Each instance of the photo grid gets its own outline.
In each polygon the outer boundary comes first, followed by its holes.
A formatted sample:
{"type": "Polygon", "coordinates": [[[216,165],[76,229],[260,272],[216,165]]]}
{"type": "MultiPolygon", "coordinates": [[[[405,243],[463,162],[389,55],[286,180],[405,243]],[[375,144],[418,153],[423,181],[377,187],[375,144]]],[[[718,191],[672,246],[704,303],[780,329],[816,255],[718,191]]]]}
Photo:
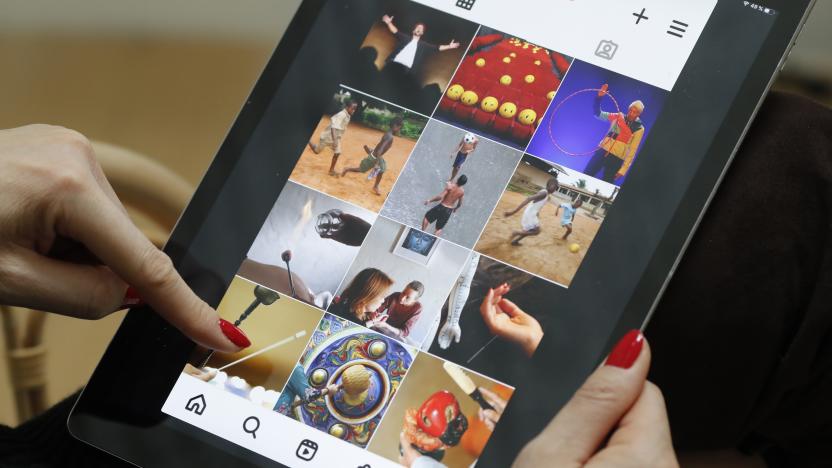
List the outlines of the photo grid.
{"type": "Polygon", "coordinates": [[[341,86],[327,92],[331,100],[217,311],[246,332],[254,346],[235,355],[210,354],[184,372],[240,397],[408,467],[427,456],[453,468],[475,465],[515,389],[523,380],[523,363],[531,358],[557,305],[551,299],[570,285],[620,191],[663,105],[665,92],[510,35],[411,2],[397,4],[396,11],[380,11],[341,86]]]}

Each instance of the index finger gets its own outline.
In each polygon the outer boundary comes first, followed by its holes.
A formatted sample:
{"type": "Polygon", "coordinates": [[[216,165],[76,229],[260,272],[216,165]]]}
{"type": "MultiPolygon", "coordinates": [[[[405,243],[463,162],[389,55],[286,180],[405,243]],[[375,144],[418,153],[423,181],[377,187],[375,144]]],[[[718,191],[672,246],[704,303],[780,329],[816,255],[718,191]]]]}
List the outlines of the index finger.
{"type": "Polygon", "coordinates": [[[494,308],[494,299],[495,293],[494,289],[490,288],[487,293],[481,304],[480,309],[481,314],[485,322],[489,327],[493,319],[496,314],[496,310],[494,308]]]}
{"type": "Polygon", "coordinates": [[[170,323],[201,345],[221,351],[238,351],[240,347],[232,342],[221,332],[218,313],[194,294],[174,268],[171,260],[151,243],[122,211],[96,186],[72,191],[63,199],[55,224],[60,234],[80,242],[124,281],[134,287],[145,301],[170,323]]]}

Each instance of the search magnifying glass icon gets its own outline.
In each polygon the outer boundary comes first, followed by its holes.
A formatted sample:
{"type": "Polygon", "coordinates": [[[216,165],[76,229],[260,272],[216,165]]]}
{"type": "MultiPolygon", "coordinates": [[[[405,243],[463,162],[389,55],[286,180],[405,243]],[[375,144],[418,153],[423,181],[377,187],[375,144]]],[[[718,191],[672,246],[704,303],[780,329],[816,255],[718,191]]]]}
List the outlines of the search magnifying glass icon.
{"type": "Polygon", "coordinates": [[[254,416],[250,416],[244,420],[243,427],[244,432],[252,435],[252,437],[256,439],[256,433],[260,426],[260,420],[254,416]]]}

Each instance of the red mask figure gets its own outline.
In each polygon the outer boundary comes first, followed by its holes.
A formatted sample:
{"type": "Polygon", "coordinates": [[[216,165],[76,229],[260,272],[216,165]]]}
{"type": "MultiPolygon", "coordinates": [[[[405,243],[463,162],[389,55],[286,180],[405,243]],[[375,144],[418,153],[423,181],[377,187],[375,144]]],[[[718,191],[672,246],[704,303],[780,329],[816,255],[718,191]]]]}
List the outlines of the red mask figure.
{"type": "Polygon", "coordinates": [[[443,390],[435,393],[425,400],[418,411],[417,424],[422,431],[430,436],[438,438],[447,446],[457,446],[468,425],[467,419],[460,409],[459,403],[453,394],[443,390]]]}

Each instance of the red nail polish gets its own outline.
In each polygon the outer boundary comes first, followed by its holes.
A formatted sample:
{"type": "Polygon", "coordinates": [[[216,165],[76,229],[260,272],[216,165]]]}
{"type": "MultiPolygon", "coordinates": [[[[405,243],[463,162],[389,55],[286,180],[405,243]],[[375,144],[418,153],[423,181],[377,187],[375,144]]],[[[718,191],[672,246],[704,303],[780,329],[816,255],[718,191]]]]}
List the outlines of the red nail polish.
{"type": "Polygon", "coordinates": [[[609,355],[606,361],[605,365],[617,367],[624,369],[629,369],[636,361],[640,354],[644,344],[644,335],[638,330],[631,330],[618,342],[609,355]]]}
{"type": "Polygon", "coordinates": [[[241,348],[248,348],[252,343],[242,330],[226,320],[220,318],[219,325],[222,332],[232,343],[241,348]]]}
{"type": "Polygon", "coordinates": [[[136,290],[131,286],[127,290],[124,297],[123,302],[119,309],[122,309],[137,306],[145,305],[145,302],[141,298],[136,290]]]}

